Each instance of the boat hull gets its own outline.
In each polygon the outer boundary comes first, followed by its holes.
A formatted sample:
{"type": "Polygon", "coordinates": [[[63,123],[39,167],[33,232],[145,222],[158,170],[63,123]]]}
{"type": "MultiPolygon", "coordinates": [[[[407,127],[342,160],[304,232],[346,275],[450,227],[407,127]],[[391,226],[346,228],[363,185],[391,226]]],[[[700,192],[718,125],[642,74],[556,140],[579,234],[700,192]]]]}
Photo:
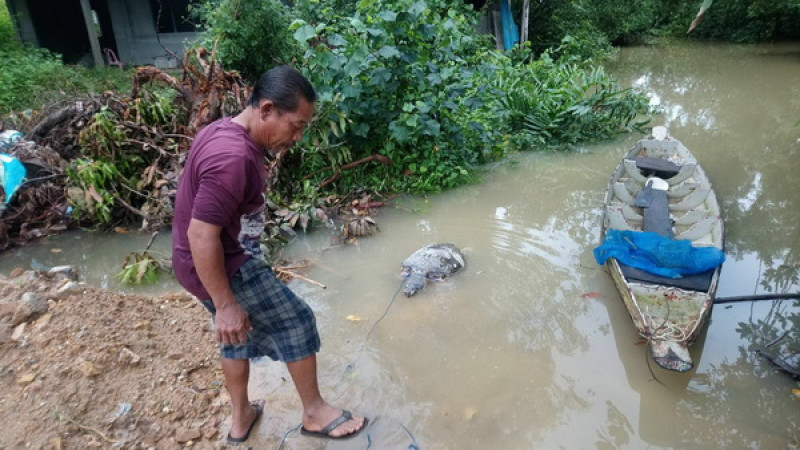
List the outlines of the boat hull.
{"type": "MultiPolygon", "coordinates": [[[[694,247],[711,246],[723,250],[723,224],[715,194],[708,179],[692,154],[678,141],[668,136],[664,127],[656,127],[652,136],[638,142],[620,163],[613,174],[606,193],[603,226],[603,237],[609,229],[644,231],[643,209],[636,206],[636,197],[654,171],[635,168],[638,160],[663,159],[675,164],[675,169],[666,180],[668,184],[669,233],[676,239],[689,239],[694,247]]],[[[611,257],[606,264],[631,318],[640,335],[647,340],[651,356],[658,365],[666,369],[681,372],[689,371],[694,365],[688,348],[702,331],[710,315],[719,277],[720,267],[699,275],[676,280],[653,276],[626,266],[611,257]]]]}

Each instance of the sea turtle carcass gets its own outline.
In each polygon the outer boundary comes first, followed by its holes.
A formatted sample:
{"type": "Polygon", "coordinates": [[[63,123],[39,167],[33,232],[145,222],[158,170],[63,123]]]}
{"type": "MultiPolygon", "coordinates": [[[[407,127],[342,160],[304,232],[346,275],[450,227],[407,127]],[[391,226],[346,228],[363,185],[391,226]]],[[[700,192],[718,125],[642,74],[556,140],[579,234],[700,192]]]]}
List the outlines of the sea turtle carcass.
{"type": "Polygon", "coordinates": [[[402,262],[403,273],[406,278],[403,288],[404,294],[409,297],[414,295],[426,286],[428,279],[440,280],[456,273],[464,268],[466,262],[463,253],[452,244],[442,243],[436,243],[420,248],[402,262]]]}

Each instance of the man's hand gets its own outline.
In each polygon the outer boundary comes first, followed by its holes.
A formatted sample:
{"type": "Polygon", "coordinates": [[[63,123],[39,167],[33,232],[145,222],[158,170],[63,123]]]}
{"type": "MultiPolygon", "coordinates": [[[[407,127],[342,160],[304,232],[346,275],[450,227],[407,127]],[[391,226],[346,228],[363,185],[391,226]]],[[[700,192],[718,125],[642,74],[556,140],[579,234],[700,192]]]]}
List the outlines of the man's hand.
{"type": "Polygon", "coordinates": [[[217,341],[224,344],[241,345],[247,341],[247,333],[252,328],[247,314],[236,301],[230,286],[225,270],[225,261],[223,249],[220,238],[221,226],[210,224],[193,218],[190,222],[187,234],[193,259],[198,276],[211,297],[216,311],[215,325],[217,341]]]}
{"type": "Polygon", "coordinates": [[[232,300],[225,303],[216,313],[215,323],[216,337],[217,341],[224,344],[237,345],[244,345],[247,340],[247,332],[252,329],[247,313],[234,301],[232,300]]]}

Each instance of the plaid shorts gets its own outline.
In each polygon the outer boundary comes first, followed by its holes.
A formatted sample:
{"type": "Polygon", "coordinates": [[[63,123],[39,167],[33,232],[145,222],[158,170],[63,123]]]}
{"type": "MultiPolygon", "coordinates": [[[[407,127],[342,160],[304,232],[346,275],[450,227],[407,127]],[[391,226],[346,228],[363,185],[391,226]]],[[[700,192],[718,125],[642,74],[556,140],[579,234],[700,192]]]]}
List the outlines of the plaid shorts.
{"type": "MultiPolygon", "coordinates": [[[[279,280],[266,262],[258,258],[249,258],[242,266],[231,281],[231,288],[238,303],[248,314],[252,329],[248,334],[247,342],[243,345],[220,344],[220,353],[223,358],[234,359],[245,359],[266,356],[276,361],[291,362],[303,359],[319,351],[320,341],[314,314],[310,307],[279,280]]],[[[211,300],[201,300],[202,304],[215,316],[216,311],[211,300]]]]}

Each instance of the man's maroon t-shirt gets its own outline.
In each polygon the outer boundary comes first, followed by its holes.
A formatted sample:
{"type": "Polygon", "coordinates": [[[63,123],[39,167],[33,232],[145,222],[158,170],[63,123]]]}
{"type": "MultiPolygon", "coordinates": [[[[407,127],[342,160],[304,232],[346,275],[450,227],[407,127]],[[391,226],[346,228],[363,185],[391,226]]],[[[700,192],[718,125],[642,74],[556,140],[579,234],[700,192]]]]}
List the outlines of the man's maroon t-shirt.
{"type": "Polygon", "coordinates": [[[225,267],[229,280],[252,253],[245,250],[240,242],[240,233],[242,229],[242,216],[263,215],[264,203],[265,170],[263,165],[264,155],[261,149],[250,137],[244,127],[232,122],[230,118],[223,118],[209,125],[198,133],[193,142],[179,183],[173,219],[173,269],[178,282],[191,293],[201,299],[212,299],[197,276],[189,245],[187,232],[191,218],[222,227],[221,238],[225,259],[225,267]]]}

